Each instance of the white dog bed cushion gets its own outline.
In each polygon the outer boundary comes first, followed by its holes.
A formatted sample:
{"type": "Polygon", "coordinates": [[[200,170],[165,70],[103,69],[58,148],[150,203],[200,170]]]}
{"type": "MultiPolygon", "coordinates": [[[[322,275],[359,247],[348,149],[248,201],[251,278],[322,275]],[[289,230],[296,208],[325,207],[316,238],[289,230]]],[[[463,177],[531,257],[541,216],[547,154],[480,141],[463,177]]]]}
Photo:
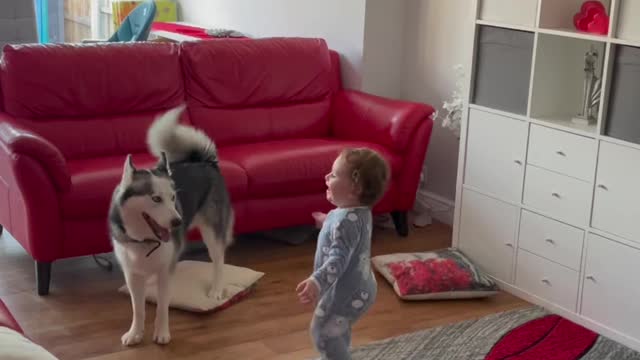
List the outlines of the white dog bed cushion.
{"type": "Polygon", "coordinates": [[[36,344],[21,334],[9,328],[0,326],[0,359],[7,360],[56,360],[58,359],[41,346],[36,344]]]}
{"type": "MultiPolygon", "coordinates": [[[[250,294],[256,283],[264,274],[247,268],[224,264],[222,277],[225,291],[225,299],[219,300],[208,296],[212,275],[212,264],[208,262],[186,260],[178,262],[170,283],[171,293],[170,307],[195,312],[212,312],[224,309],[238,302],[250,294]]],[[[146,294],[146,300],[152,303],[156,302],[157,289],[154,277],[147,285],[146,294]]],[[[126,284],[118,290],[123,293],[129,294],[126,284]]]]}
{"type": "Polygon", "coordinates": [[[473,298],[487,297],[496,294],[498,290],[497,284],[458,250],[451,248],[429,252],[401,253],[377,256],[371,259],[376,269],[393,287],[397,295],[403,300],[427,300],[473,298]]]}

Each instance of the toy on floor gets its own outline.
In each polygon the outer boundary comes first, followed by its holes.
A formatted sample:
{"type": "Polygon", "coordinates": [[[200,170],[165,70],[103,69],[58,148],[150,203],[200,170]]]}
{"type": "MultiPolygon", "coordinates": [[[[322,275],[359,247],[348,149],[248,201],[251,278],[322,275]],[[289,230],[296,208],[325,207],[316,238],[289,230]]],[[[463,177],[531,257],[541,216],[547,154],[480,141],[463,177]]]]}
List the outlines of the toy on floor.
{"type": "MultiPolygon", "coordinates": [[[[212,270],[211,263],[207,262],[186,260],[177,263],[175,272],[170,281],[171,293],[171,298],[169,307],[194,312],[215,312],[225,309],[247,297],[251,292],[258,280],[263,277],[264,273],[247,268],[225,264],[223,270],[224,299],[218,300],[207,295],[211,282],[212,270]]],[[[154,277],[147,286],[146,301],[156,303],[156,286],[154,277]]],[[[127,286],[123,285],[118,291],[129,295],[127,286]]]]}

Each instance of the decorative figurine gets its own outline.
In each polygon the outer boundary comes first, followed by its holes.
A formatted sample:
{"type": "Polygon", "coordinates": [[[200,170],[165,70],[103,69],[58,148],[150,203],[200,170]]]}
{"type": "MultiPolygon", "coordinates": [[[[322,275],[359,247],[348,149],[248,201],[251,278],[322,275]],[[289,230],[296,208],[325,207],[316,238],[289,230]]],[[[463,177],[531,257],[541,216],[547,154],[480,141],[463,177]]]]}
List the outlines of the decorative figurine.
{"type": "Polygon", "coordinates": [[[584,70],[585,76],[583,86],[583,97],[579,114],[571,120],[573,123],[585,125],[593,125],[596,121],[600,102],[601,84],[601,79],[597,78],[595,64],[598,57],[598,52],[592,45],[589,51],[585,52],[585,65],[584,70]]]}

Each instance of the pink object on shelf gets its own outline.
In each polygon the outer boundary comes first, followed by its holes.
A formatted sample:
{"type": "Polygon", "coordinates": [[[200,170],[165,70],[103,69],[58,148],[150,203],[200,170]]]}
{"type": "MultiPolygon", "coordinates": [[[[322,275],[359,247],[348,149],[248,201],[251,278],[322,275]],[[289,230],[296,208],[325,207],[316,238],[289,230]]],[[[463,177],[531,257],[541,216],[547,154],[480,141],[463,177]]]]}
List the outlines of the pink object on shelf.
{"type": "Polygon", "coordinates": [[[605,6],[599,1],[585,1],[582,5],[580,11],[574,15],[573,22],[576,29],[580,31],[604,35],[608,34],[609,20],[605,6]]]}
{"type": "MultiPolygon", "coordinates": [[[[170,22],[154,22],[152,25],[152,30],[161,31],[165,31],[178,34],[195,37],[201,39],[217,39],[217,37],[207,34],[205,28],[197,27],[181,24],[170,22]]],[[[247,37],[233,37],[233,39],[247,39],[247,37]]]]}

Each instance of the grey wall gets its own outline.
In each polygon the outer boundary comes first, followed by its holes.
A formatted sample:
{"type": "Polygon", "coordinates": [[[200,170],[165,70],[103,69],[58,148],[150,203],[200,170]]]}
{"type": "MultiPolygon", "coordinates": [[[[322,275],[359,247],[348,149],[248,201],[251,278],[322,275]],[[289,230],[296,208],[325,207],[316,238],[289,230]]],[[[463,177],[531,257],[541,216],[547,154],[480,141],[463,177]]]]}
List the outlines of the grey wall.
{"type": "Polygon", "coordinates": [[[34,8],[34,2],[31,0],[0,0],[0,48],[8,43],[26,43],[38,41],[34,8]]]}

